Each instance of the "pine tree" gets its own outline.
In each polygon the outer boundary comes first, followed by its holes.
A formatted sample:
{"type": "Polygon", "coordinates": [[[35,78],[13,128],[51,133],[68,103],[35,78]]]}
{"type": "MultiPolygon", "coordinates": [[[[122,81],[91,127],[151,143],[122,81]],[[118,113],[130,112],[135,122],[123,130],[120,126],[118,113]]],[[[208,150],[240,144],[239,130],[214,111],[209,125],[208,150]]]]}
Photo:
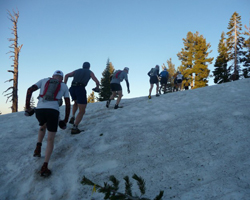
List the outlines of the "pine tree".
{"type": "Polygon", "coordinates": [[[184,43],[184,48],[182,48],[182,51],[177,54],[178,57],[182,62],[181,66],[178,67],[178,69],[183,75],[186,80],[187,81],[191,83],[191,88],[197,88],[207,86],[208,79],[207,81],[207,79],[209,75],[208,64],[211,64],[213,59],[208,57],[211,52],[207,50],[212,46],[208,43],[207,43],[205,38],[197,32],[194,34],[188,31],[187,38],[183,39],[184,43]],[[193,81],[195,81],[194,85],[193,86],[193,81]]]}
{"type": "Polygon", "coordinates": [[[248,28],[245,24],[246,31],[244,32],[244,36],[245,34],[248,38],[245,41],[244,46],[246,49],[244,58],[243,63],[243,75],[245,78],[249,78],[250,77],[249,72],[250,74],[250,23],[249,21],[249,26],[248,28]]]}
{"type": "Polygon", "coordinates": [[[193,89],[203,87],[208,86],[208,79],[210,71],[208,68],[208,64],[211,64],[213,60],[213,58],[208,57],[209,55],[212,51],[207,50],[211,47],[210,43],[207,43],[205,38],[197,32],[195,34],[195,47],[194,45],[195,50],[194,61],[194,65],[192,71],[195,75],[195,84],[193,89]]]}
{"type": "Polygon", "coordinates": [[[12,113],[14,112],[18,112],[18,68],[19,60],[18,62],[19,57],[19,53],[23,45],[19,46],[18,45],[17,23],[18,21],[19,15],[19,11],[15,12],[16,11],[13,11],[14,15],[11,14],[9,10],[8,12],[9,18],[13,23],[12,33],[14,36],[14,38],[10,38],[7,40],[12,41],[13,41],[13,44],[9,47],[14,50],[7,53],[11,53],[15,54],[9,57],[12,58],[13,58],[14,63],[15,64],[11,66],[15,69],[11,70],[8,70],[8,72],[13,73],[13,78],[6,81],[6,82],[10,82],[13,81],[13,86],[4,91],[4,93],[12,89],[12,92],[8,93],[5,95],[3,96],[7,96],[7,100],[6,102],[11,98],[12,103],[11,110],[12,108],[12,113]]]}
{"type": "Polygon", "coordinates": [[[226,42],[225,34],[226,33],[222,32],[220,41],[218,46],[218,50],[219,56],[216,58],[215,65],[214,64],[215,70],[213,71],[214,79],[214,83],[218,83],[218,84],[231,81],[230,80],[230,75],[231,75],[227,67],[228,59],[229,61],[228,48],[226,42]]]}
{"type": "Polygon", "coordinates": [[[168,61],[167,59],[167,63],[168,67],[167,70],[169,74],[168,82],[170,82],[172,87],[174,86],[174,78],[173,77],[176,72],[175,66],[172,62],[172,61],[171,57],[168,61]]]}
{"type": "Polygon", "coordinates": [[[179,59],[180,61],[181,59],[181,66],[179,66],[177,70],[179,71],[184,75],[185,79],[186,79],[190,80],[191,86],[192,89],[193,87],[193,78],[192,71],[194,59],[195,49],[194,47],[195,43],[195,38],[193,33],[188,31],[186,39],[183,39],[184,44],[184,48],[182,48],[181,53],[180,51],[177,55],[179,59]]]}
{"type": "Polygon", "coordinates": [[[102,74],[103,78],[101,78],[100,89],[99,97],[98,99],[99,101],[103,101],[108,100],[111,95],[110,80],[110,78],[114,71],[114,68],[112,64],[109,60],[108,58],[107,62],[106,67],[102,74]]]}
{"type": "Polygon", "coordinates": [[[30,107],[33,108],[35,107],[35,103],[34,98],[33,96],[30,101],[30,107]]]}
{"type": "Polygon", "coordinates": [[[88,97],[87,102],[88,103],[94,103],[95,101],[95,96],[93,91],[88,97]]]}
{"type": "Polygon", "coordinates": [[[228,39],[227,37],[227,42],[229,50],[229,62],[230,60],[232,64],[229,66],[229,70],[232,71],[232,75],[230,79],[233,80],[238,80],[240,76],[241,70],[240,65],[242,62],[242,56],[244,56],[243,46],[244,44],[244,38],[240,35],[242,35],[241,30],[242,30],[241,17],[237,12],[234,12],[231,18],[230,19],[228,26],[228,30],[229,30],[227,33],[228,39]]]}
{"type": "MultiPolygon", "coordinates": [[[[33,108],[35,108],[35,104],[34,97],[31,97],[30,103],[30,107],[33,108]]],[[[26,109],[25,105],[23,108],[24,112],[26,109]]]]}
{"type": "MultiPolygon", "coordinates": [[[[103,199],[116,200],[151,200],[148,198],[144,197],[146,192],[145,180],[141,177],[135,174],[132,177],[137,183],[138,188],[141,194],[140,193],[139,197],[137,193],[133,194],[132,191],[132,187],[133,185],[128,176],[126,176],[123,178],[125,182],[125,191],[120,193],[119,189],[119,185],[120,181],[113,175],[112,174],[109,178],[109,182],[104,182],[104,185],[102,186],[93,182],[89,179],[84,176],[80,184],[92,186],[93,188],[92,193],[95,192],[103,193],[105,195],[103,199]]],[[[156,200],[162,200],[162,199],[164,195],[164,191],[160,191],[158,195],[153,199],[156,200]]]]}

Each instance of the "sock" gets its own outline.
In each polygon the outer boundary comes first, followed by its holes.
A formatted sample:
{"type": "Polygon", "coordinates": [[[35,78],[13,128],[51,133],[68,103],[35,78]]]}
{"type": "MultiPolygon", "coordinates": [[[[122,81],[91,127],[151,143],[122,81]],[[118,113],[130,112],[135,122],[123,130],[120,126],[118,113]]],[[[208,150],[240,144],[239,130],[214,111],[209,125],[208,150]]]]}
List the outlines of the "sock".
{"type": "Polygon", "coordinates": [[[42,144],[43,143],[39,142],[38,141],[37,146],[42,146],[42,144]]]}
{"type": "Polygon", "coordinates": [[[43,167],[47,168],[48,164],[47,162],[44,162],[43,167]]]}

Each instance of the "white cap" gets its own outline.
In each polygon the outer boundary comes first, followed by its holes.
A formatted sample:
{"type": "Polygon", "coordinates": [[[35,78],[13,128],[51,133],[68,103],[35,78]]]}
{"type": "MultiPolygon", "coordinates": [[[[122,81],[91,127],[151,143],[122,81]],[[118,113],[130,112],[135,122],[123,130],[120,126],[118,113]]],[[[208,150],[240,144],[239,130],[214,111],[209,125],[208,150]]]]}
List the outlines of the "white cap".
{"type": "Polygon", "coordinates": [[[58,70],[56,70],[53,75],[53,76],[58,75],[63,77],[64,76],[62,71],[58,70]]]}
{"type": "Polygon", "coordinates": [[[126,67],[123,69],[128,71],[126,72],[129,72],[129,68],[127,67],[126,67]]]}

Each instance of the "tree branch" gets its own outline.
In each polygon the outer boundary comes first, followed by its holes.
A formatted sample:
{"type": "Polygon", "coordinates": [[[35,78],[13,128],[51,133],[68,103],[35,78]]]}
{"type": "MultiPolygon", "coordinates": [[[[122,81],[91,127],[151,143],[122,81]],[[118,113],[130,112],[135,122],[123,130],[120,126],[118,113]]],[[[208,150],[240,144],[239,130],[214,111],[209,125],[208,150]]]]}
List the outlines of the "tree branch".
{"type": "Polygon", "coordinates": [[[5,83],[8,82],[10,82],[14,80],[15,79],[8,79],[10,80],[6,80],[5,83]]]}
{"type": "MultiPolygon", "coordinates": [[[[6,90],[2,93],[4,93],[11,89],[14,89],[14,87],[12,86],[10,87],[6,90]]],[[[8,94],[7,93],[7,95],[8,95],[8,94]]],[[[6,95],[5,94],[5,96],[6,96],[6,95]]]]}
{"type": "Polygon", "coordinates": [[[20,51],[23,45],[23,43],[20,47],[19,45],[19,51],[20,51]]]}

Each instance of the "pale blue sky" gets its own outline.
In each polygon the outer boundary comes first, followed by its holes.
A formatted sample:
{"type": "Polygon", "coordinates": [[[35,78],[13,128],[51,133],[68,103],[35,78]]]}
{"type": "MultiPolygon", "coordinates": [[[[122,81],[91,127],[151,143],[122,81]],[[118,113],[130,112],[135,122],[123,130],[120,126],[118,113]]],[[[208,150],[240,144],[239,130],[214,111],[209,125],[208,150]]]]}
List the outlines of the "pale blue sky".
{"type": "MultiPolygon", "coordinates": [[[[9,58],[10,54],[6,54],[10,49],[8,48],[11,43],[6,39],[13,37],[11,33],[12,23],[8,18],[7,11],[18,8],[20,15],[18,25],[19,45],[23,44],[19,57],[19,83],[18,87],[19,105],[19,111],[22,111],[25,104],[26,89],[41,79],[52,75],[55,70],[60,69],[66,74],[82,66],[83,61],[90,61],[91,69],[100,81],[108,58],[113,64],[116,69],[130,68],[129,77],[131,94],[127,94],[126,85],[123,81],[124,98],[130,98],[148,95],[149,83],[147,72],[157,64],[161,65],[171,58],[176,68],[180,65],[177,54],[183,47],[183,40],[189,31],[193,33],[197,31],[206,38],[207,43],[210,43],[212,52],[209,57],[218,57],[217,49],[222,31],[227,32],[228,22],[235,11],[239,13],[243,25],[249,26],[250,16],[250,0],[212,0],[208,1],[198,0],[177,0],[173,1],[165,0],[47,0],[40,1],[36,0],[0,0],[0,93],[0,112],[5,113],[11,112],[11,103],[7,103],[3,93],[12,83],[3,83],[7,80],[12,78],[12,74],[7,71],[14,62],[9,58]]],[[[87,88],[88,96],[95,84],[91,80],[87,88]]],[[[213,63],[208,69],[214,71],[213,63]]],[[[213,78],[210,78],[209,85],[213,84],[213,78]]],[[[37,97],[39,92],[35,92],[32,96],[37,97]]],[[[72,79],[68,83],[69,87],[72,79]]]]}

